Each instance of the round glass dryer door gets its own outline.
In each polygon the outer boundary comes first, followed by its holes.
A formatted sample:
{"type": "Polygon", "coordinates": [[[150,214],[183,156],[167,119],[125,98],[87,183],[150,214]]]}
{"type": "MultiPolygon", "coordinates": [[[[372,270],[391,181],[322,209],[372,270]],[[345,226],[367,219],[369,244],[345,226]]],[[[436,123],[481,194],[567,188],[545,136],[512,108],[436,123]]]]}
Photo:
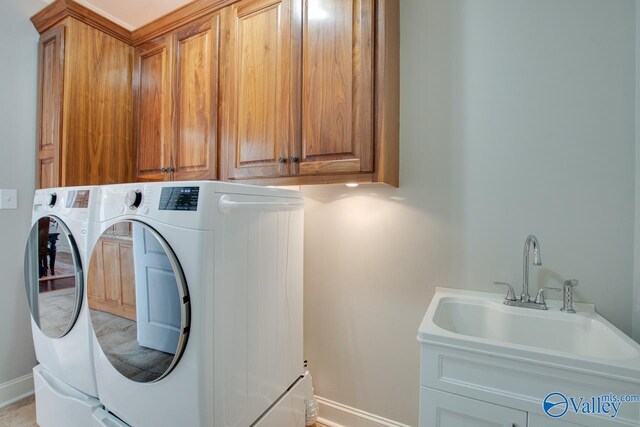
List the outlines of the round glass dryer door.
{"type": "Polygon", "coordinates": [[[104,232],[96,243],[91,256],[88,273],[88,300],[92,325],[101,349],[115,369],[130,380],[143,383],[158,381],[169,373],[177,363],[186,345],[190,323],[189,298],[183,272],[175,255],[165,240],[153,229],[145,224],[135,221],[121,221],[111,226],[104,232]]]}
{"type": "Polygon", "coordinates": [[[28,238],[25,254],[25,285],[28,302],[33,319],[43,333],[50,338],[60,338],[64,336],[73,328],[80,311],[83,294],[83,281],[82,268],[76,244],[69,230],[61,220],[52,216],[44,216],[34,224],[28,238]]]}

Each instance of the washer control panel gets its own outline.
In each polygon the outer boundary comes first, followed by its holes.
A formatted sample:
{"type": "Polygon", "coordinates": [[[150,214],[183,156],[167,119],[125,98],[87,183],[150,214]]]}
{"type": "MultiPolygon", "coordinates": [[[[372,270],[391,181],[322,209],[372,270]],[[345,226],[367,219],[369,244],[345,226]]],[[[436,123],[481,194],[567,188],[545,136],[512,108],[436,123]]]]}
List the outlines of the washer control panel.
{"type": "Polygon", "coordinates": [[[158,210],[182,211],[197,211],[199,195],[199,187],[162,187],[159,204],[158,210]]]}
{"type": "Polygon", "coordinates": [[[75,209],[82,208],[88,208],[90,195],[90,190],[72,190],[67,193],[66,202],[66,208],[71,208],[75,209]]]}

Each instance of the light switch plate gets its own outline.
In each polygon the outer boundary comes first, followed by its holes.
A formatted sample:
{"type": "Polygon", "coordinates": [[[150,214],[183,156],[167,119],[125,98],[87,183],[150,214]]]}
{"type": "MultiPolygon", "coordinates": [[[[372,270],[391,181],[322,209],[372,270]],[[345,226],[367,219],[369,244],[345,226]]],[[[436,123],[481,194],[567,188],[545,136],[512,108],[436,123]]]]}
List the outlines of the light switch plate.
{"type": "Polygon", "coordinates": [[[0,209],[17,209],[17,189],[0,189],[0,209]]]}

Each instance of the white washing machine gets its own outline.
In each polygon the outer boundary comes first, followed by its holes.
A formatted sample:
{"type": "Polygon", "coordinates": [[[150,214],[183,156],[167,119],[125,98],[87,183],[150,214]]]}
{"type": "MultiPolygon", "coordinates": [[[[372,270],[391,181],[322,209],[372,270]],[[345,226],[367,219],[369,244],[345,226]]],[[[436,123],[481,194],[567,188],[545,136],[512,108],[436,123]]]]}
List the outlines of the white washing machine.
{"type": "Polygon", "coordinates": [[[53,189],[37,190],[34,197],[31,231],[29,235],[25,255],[25,283],[27,297],[32,316],[32,331],[37,360],[41,363],[34,370],[36,398],[37,421],[41,427],[56,426],[85,426],[90,423],[93,409],[99,405],[91,346],[93,337],[86,301],[84,275],[88,261],[87,247],[94,202],[98,200],[99,187],[72,187],[53,189]]]}
{"type": "Polygon", "coordinates": [[[103,187],[96,229],[90,240],[91,254],[88,276],[90,316],[94,332],[94,351],[98,391],[105,410],[96,412],[95,425],[107,425],[108,416],[136,427],[229,426],[299,427],[304,425],[304,371],[302,349],[302,302],[303,202],[301,192],[207,181],[196,182],[132,184],[103,187]]]}

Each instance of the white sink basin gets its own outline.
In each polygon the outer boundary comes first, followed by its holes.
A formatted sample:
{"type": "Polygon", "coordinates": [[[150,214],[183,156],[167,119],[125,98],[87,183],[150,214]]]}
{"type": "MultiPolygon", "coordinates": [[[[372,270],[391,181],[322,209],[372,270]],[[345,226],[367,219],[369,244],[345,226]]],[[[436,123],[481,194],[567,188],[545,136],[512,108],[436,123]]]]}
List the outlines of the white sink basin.
{"type": "Polygon", "coordinates": [[[421,324],[418,336],[418,341],[499,354],[509,357],[525,358],[548,364],[562,364],[572,369],[597,370],[615,375],[640,378],[640,346],[598,314],[593,305],[575,304],[577,314],[569,314],[559,311],[560,303],[556,301],[547,301],[550,310],[543,311],[503,305],[504,295],[439,288],[421,324]]]}

